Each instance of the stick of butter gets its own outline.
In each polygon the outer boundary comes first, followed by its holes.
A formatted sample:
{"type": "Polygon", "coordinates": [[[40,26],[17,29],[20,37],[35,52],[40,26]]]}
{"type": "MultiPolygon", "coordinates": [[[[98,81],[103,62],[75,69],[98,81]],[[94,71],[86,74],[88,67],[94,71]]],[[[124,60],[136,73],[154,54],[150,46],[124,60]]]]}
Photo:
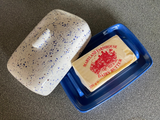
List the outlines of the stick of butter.
{"type": "Polygon", "coordinates": [[[89,89],[90,92],[92,92],[98,88],[102,85],[107,81],[124,69],[137,60],[136,56],[135,55],[131,50],[121,39],[118,35],[115,35],[108,40],[98,46],[74,62],[72,64],[74,69],[76,73],[79,77],[82,83],[85,87],[89,89]]]}

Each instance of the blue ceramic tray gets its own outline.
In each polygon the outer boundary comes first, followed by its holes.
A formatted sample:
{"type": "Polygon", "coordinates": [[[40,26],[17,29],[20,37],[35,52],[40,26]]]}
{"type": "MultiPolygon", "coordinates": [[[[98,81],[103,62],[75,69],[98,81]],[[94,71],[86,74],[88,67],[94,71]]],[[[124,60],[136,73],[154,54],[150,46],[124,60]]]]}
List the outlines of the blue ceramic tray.
{"type": "Polygon", "coordinates": [[[103,42],[115,35],[118,35],[132,50],[136,55],[138,59],[138,60],[122,71],[115,76],[107,82],[102,86],[93,92],[91,92],[84,86],[83,86],[78,77],[75,73],[73,68],[70,69],[70,70],[61,82],[61,84],[64,90],[75,107],[81,112],[86,112],[94,108],[107,100],[111,97],[130,84],[152,66],[152,60],[150,56],[146,50],[143,46],[130,30],[128,28],[121,24],[116,24],[103,31],[92,37],[90,41],[82,53],[81,56],[88,52],[103,42]]]}

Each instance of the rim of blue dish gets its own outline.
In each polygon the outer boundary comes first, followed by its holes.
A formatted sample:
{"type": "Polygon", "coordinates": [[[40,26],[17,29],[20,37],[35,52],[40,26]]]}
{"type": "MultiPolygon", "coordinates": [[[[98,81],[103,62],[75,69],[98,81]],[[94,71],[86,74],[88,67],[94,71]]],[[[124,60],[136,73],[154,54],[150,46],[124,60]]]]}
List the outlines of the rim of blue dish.
{"type": "Polygon", "coordinates": [[[90,41],[82,53],[82,55],[88,52],[100,44],[104,41],[110,38],[115,35],[118,35],[122,40],[126,39],[131,41],[134,47],[136,47],[136,48],[139,53],[139,58],[136,62],[125,69],[119,73],[117,75],[107,82],[105,84],[95,91],[91,93],[83,86],[82,85],[76,76],[72,67],[69,72],[70,73],[71,73],[75,79],[75,80],[84,94],[83,96],[78,96],[77,92],[73,85],[70,81],[67,75],[65,76],[61,82],[62,87],[73,104],[79,111],[83,113],[87,112],[100,105],[118,93],[129,85],[139,77],[151,67],[153,63],[152,58],[144,47],[136,37],[127,27],[122,24],[119,23],[112,26],[106,29],[92,37],[90,41]],[[101,40],[102,41],[97,43],[97,40],[101,40]],[[86,103],[82,101],[84,100],[87,101],[86,103]],[[143,65],[140,64],[143,63],[143,65]],[[115,86],[112,85],[115,84],[115,86]],[[132,71],[135,70],[137,71],[132,71]],[[124,77],[127,76],[126,78],[124,77]],[[98,96],[97,98],[95,97],[98,96]],[[82,104],[83,103],[84,103],[86,104],[82,104]]]}

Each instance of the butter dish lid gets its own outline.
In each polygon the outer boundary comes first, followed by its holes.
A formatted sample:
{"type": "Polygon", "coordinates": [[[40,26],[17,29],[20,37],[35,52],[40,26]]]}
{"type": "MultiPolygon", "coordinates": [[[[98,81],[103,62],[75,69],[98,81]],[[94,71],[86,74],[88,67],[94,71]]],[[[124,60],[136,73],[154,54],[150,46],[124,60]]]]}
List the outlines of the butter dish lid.
{"type": "Polygon", "coordinates": [[[71,67],[71,62],[75,60],[79,55],[87,44],[91,37],[91,33],[90,29],[88,25],[84,20],[77,16],[67,12],[60,10],[56,9],[47,14],[30,33],[18,47],[12,55],[7,63],[7,67],[10,73],[20,82],[29,89],[34,92],[41,95],[45,96],[51,93],[58,84],[67,73],[71,67]]]}

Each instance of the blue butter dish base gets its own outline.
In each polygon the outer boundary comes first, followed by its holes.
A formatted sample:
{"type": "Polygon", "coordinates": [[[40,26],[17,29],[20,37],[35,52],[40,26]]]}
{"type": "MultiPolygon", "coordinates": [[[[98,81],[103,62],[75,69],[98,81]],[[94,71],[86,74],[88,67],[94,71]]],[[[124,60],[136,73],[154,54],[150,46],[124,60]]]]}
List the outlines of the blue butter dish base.
{"type": "Polygon", "coordinates": [[[151,67],[153,62],[152,59],[147,51],[144,47],[130,30],[122,24],[116,24],[104,30],[96,35],[92,37],[90,41],[82,53],[81,56],[88,52],[102,43],[108,39],[115,35],[118,35],[130,48],[134,53],[136,56],[138,60],[123,70],[96,90],[94,92],[90,92],[81,82],[79,78],[72,67],[67,74],[63,79],[61,82],[62,87],[73,104],[80,112],[86,112],[90,110],[91,110],[104,102],[123,89],[133,82],[135,80],[151,67]]]}

